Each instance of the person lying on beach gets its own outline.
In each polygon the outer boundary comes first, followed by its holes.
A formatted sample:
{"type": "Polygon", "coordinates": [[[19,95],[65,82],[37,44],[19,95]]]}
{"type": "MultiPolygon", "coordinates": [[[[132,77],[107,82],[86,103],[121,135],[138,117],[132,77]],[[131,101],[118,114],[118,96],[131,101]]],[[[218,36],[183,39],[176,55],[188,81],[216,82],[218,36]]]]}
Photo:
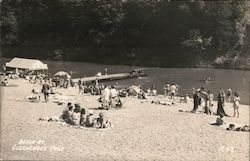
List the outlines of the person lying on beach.
{"type": "Polygon", "coordinates": [[[128,94],[125,89],[120,90],[118,92],[118,96],[121,97],[127,97],[128,95],[128,94]]]}
{"type": "Polygon", "coordinates": [[[157,101],[153,100],[152,102],[151,100],[151,103],[163,105],[167,105],[170,106],[174,104],[173,102],[169,102],[161,101],[157,101]]]}
{"type": "Polygon", "coordinates": [[[234,125],[236,124],[230,123],[226,129],[226,130],[231,131],[237,131],[250,132],[250,126],[246,125],[240,125],[242,126],[237,125],[239,126],[234,125]]]}
{"type": "Polygon", "coordinates": [[[24,98],[32,102],[39,102],[40,100],[40,96],[38,95],[29,95],[31,96],[27,96],[24,98]]]}
{"type": "Polygon", "coordinates": [[[223,115],[221,115],[221,116],[217,118],[215,122],[211,122],[209,123],[210,125],[223,126],[223,129],[231,131],[237,131],[250,132],[250,126],[248,125],[238,124],[234,123],[230,123],[226,122],[222,119],[223,117],[223,115]]]}
{"type": "Polygon", "coordinates": [[[54,122],[63,121],[60,117],[56,116],[48,116],[50,117],[40,118],[39,117],[39,121],[45,121],[52,122],[53,121],[54,122]]]}
{"type": "Polygon", "coordinates": [[[190,98],[187,93],[185,96],[181,96],[180,99],[180,103],[189,103],[190,102],[190,98]]]}
{"type": "Polygon", "coordinates": [[[111,123],[105,116],[101,111],[99,114],[99,118],[97,118],[97,126],[99,126],[99,128],[106,128],[111,127],[111,123]]]}
{"type": "Polygon", "coordinates": [[[37,94],[41,93],[39,91],[39,90],[32,89],[32,93],[37,94]]]}

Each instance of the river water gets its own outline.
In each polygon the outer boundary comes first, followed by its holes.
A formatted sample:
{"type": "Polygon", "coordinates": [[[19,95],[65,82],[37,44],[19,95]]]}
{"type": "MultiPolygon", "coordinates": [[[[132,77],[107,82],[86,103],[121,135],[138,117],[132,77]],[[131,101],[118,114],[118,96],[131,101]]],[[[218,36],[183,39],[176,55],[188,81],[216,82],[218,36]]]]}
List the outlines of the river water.
{"type": "MultiPolygon", "coordinates": [[[[205,89],[211,90],[216,97],[220,87],[226,91],[228,87],[229,88],[240,93],[241,101],[242,104],[250,104],[250,71],[245,71],[225,69],[216,69],[194,68],[159,68],[147,67],[144,68],[147,75],[146,77],[118,80],[111,82],[107,82],[104,84],[111,84],[118,83],[122,87],[133,85],[138,85],[140,84],[143,89],[147,89],[149,87],[153,84],[161,95],[163,92],[163,87],[167,82],[172,83],[177,83],[180,87],[178,93],[180,95],[188,94],[191,96],[192,92],[192,88],[196,88],[205,87],[205,89]],[[205,83],[205,78],[210,75],[211,81],[209,83],[205,83]]],[[[88,76],[92,76],[99,72],[104,73],[105,68],[107,68],[109,73],[131,72],[132,70],[141,67],[137,67],[114,65],[106,65],[89,63],[77,62],[62,62],[44,61],[44,63],[47,63],[51,74],[54,74],[59,71],[65,71],[69,73],[72,71],[72,78],[76,78],[81,77],[84,75],[88,76]]],[[[2,59],[0,62],[1,67],[7,60],[2,59]]]]}

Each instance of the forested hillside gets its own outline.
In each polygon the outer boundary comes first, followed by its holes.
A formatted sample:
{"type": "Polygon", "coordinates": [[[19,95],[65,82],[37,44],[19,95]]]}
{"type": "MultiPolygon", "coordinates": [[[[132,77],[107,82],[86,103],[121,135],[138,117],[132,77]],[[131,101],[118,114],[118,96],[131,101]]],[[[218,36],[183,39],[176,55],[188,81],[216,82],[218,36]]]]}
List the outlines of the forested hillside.
{"type": "Polygon", "coordinates": [[[144,66],[173,67],[218,67],[227,68],[250,69],[250,58],[249,54],[250,38],[250,2],[242,0],[219,1],[189,0],[184,1],[162,0],[2,0],[1,5],[1,56],[6,57],[18,56],[44,59],[81,61],[111,64],[124,64],[144,66]]]}

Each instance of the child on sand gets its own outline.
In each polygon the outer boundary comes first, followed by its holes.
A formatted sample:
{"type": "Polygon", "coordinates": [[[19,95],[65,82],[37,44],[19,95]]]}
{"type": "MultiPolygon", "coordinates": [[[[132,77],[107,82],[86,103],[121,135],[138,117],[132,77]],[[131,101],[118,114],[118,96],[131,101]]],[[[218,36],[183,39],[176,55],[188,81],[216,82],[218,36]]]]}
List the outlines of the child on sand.
{"type": "Polygon", "coordinates": [[[234,92],[233,103],[234,113],[234,117],[236,117],[236,112],[237,114],[237,118],[239,118],[239,103],[240,99],[239,94],[238,92],[234,92]]]}
{"type": "Polygon", "coordinates": [[[81,126],[85,126],[85,124],[87,117],[86,112],[84,108],[82,108],[80,114],[81,112],[80,119],[80,124],[81,126]]]}
{"type": "Polygon", "coordinates": [[[97,123],[99,126],[99,128],[107,128],[111,126],[111,125],[110,121],[106,118],[102,112],[99,113],[99,118],[97,118],[97,123]]]}

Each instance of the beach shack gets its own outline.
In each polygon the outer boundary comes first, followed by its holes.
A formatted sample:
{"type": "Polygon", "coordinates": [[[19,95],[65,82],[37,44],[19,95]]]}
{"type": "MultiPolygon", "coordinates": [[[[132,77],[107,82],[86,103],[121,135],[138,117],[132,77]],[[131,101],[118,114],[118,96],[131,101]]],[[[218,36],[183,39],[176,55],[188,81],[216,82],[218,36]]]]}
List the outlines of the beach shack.
{"type": "Polygon", "coordinates": [[[18,72],[29,75],[31,74],[35,74],[39,72],[40,73],[46,74],[48,72],[48,68],[47,64],[42,63],[40,60],[34,59],[21,58],[15,57],[10,62],[6,62],[5,66],[6,70],[6,72],[10,71],[17,74],[18,72]]]}

